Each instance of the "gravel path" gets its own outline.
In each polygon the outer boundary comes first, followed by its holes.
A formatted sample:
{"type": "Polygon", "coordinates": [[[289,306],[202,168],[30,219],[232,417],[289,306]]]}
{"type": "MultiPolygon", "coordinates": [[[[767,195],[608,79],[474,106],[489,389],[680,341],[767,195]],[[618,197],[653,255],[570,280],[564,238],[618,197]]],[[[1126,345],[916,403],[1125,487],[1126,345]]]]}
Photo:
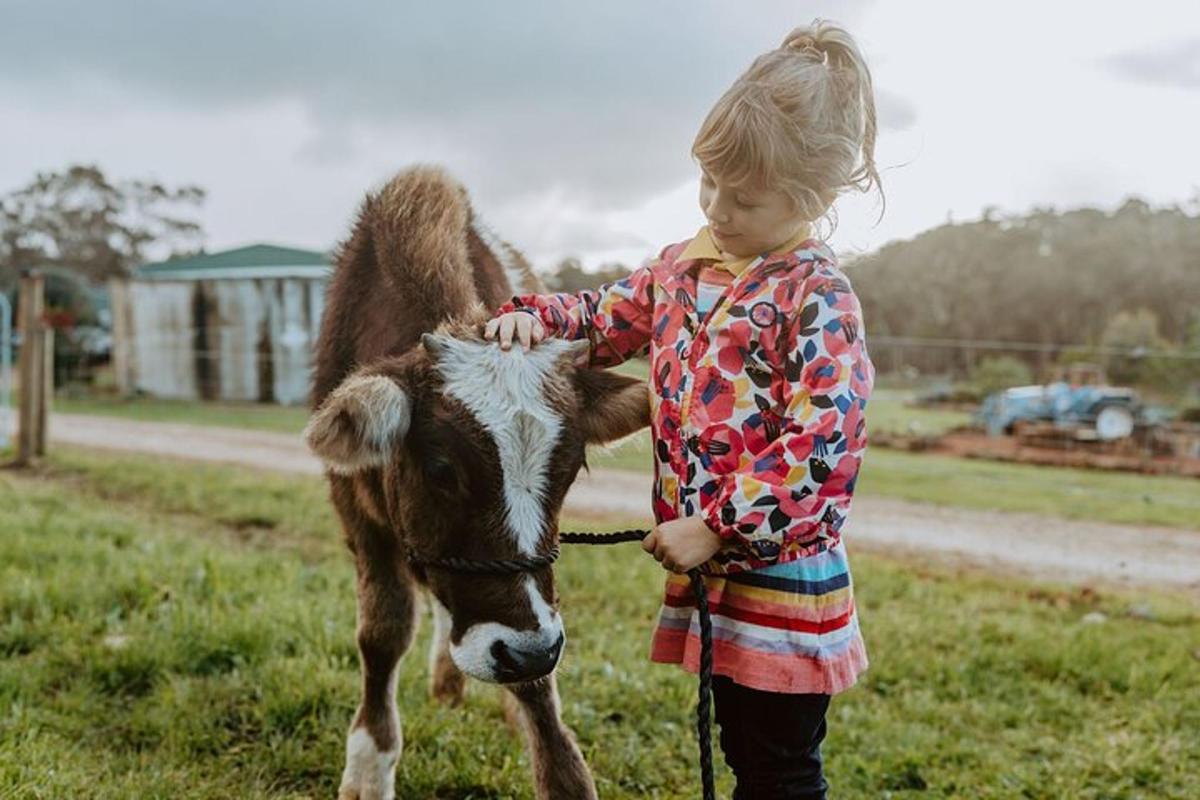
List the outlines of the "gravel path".
{"type": "MultiPolygon", "coordinates": [[[[1053,519],[1037,515],[948,508],[869,496],[857,496],[846,534],[851,547],[871,550],[934,553],[939,560],[1078,584],[1095,582],[1130,586],[1154,584],[1184,589],[1200,597],[1200,531],[1053,519]]],[[[245,465],[257,468],[320,474],[320,465],[308,452],[298,436],[246,430],[134,421],[96,416],[53,414],[51,421],[51,442],[245,465]]],[[[576,482],[567,498],[566,509],[576,516],[616,515],[644,519],[649,509],[649,476],[630,472],[594,469],[576,482]]]]}

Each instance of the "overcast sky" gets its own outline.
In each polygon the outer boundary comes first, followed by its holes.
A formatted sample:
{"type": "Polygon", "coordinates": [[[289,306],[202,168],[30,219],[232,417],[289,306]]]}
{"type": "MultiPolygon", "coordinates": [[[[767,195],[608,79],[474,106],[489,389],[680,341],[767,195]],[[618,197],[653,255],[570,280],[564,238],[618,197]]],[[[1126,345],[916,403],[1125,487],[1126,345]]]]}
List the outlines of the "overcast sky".
{"type": "Polygon", "coordinates": [[[1200,190],[1200,7],[1177,1],[833,2],[711,2],[610,0],[604,3],[524,2],[353,2],[214,0],[199,2],[0,0],[0,194],[71,162],[96,163],[114,178],[148,178],[200,185],[209,192],[203,216],[210,251],[261,241],[326,249],[343,237],[362,194],[408,163],[443,162],[467,185],[483,218],[545,268],[569,253],[592,265],[613,259],[633,264],[667,243],[690,237],[701,222],[690,143],[707,109],[758,53],[776,46],[790,28],[820,16],[840,21],[859,39],[874,72],[882,130],[877,154],[889,202],[881,223],[875,198],[843,199],[835,248],[862,252],[953,219],[975,218],[986,205],[1017,213],[1043,205],[1113,207],[1133,193],[1155,204],[1184,203],[1200,190]]]}

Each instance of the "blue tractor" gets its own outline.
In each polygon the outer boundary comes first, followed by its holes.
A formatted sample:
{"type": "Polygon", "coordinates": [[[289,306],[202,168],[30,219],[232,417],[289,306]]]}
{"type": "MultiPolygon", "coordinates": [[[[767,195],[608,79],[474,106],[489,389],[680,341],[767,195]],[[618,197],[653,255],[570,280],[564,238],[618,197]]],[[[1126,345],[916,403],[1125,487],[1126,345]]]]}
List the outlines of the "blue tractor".
{"type": "Polygon", "coordinates": [[[1012,434],[1018,423],[1026,421],[1051,422],[1065,433],[1070,432],[1073,438],[1083,440],[1115,441],[1132,435],[1136,426],[1150,421],[1137,394],[1132,388],[1106,386],[1101,371],[1093,365],[1076,364],[1071,366],[1062,378],[1046,385],[1015,387],[987,396],[977,415],[990,435],[1012,434]]]}

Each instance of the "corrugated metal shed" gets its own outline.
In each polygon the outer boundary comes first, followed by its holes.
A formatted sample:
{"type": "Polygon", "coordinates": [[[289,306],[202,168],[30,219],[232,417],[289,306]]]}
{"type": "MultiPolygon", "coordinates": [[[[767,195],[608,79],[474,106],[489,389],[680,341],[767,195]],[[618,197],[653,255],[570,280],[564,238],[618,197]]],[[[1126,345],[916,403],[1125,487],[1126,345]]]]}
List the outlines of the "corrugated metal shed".
{"type": "Polygon", "coordinates": [[[332,268],[328,253],[260,244],[227,251],[145,265],[137,270],[129,286],[128,307],[133,388],[161,397],[215,400],[243,400],[297,404],[307,401],[312,346],[318,333],[326,283],[332,268]]]}

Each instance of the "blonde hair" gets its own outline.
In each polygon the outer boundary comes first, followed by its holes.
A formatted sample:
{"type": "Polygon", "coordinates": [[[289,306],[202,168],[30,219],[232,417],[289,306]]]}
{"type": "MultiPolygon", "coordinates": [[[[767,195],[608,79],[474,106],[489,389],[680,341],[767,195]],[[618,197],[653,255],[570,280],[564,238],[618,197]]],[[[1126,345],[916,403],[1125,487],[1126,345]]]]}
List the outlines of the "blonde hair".
{"type": "Polygon", "coordinates": [[[871,74],[856,43],[846,30],[827,21],[817,20],[811,26],[795,28],[776,49],[759,56],[716,103],[700,127],[691,152],[705,170],[729,182],[777,189],[789,196],[806,219],[813,221],[829,214],[832,223],[832,205],[837,196],[849,188],[867,193],[873,187],[883,195],[874,157],[877,124],[871,74]]]}

